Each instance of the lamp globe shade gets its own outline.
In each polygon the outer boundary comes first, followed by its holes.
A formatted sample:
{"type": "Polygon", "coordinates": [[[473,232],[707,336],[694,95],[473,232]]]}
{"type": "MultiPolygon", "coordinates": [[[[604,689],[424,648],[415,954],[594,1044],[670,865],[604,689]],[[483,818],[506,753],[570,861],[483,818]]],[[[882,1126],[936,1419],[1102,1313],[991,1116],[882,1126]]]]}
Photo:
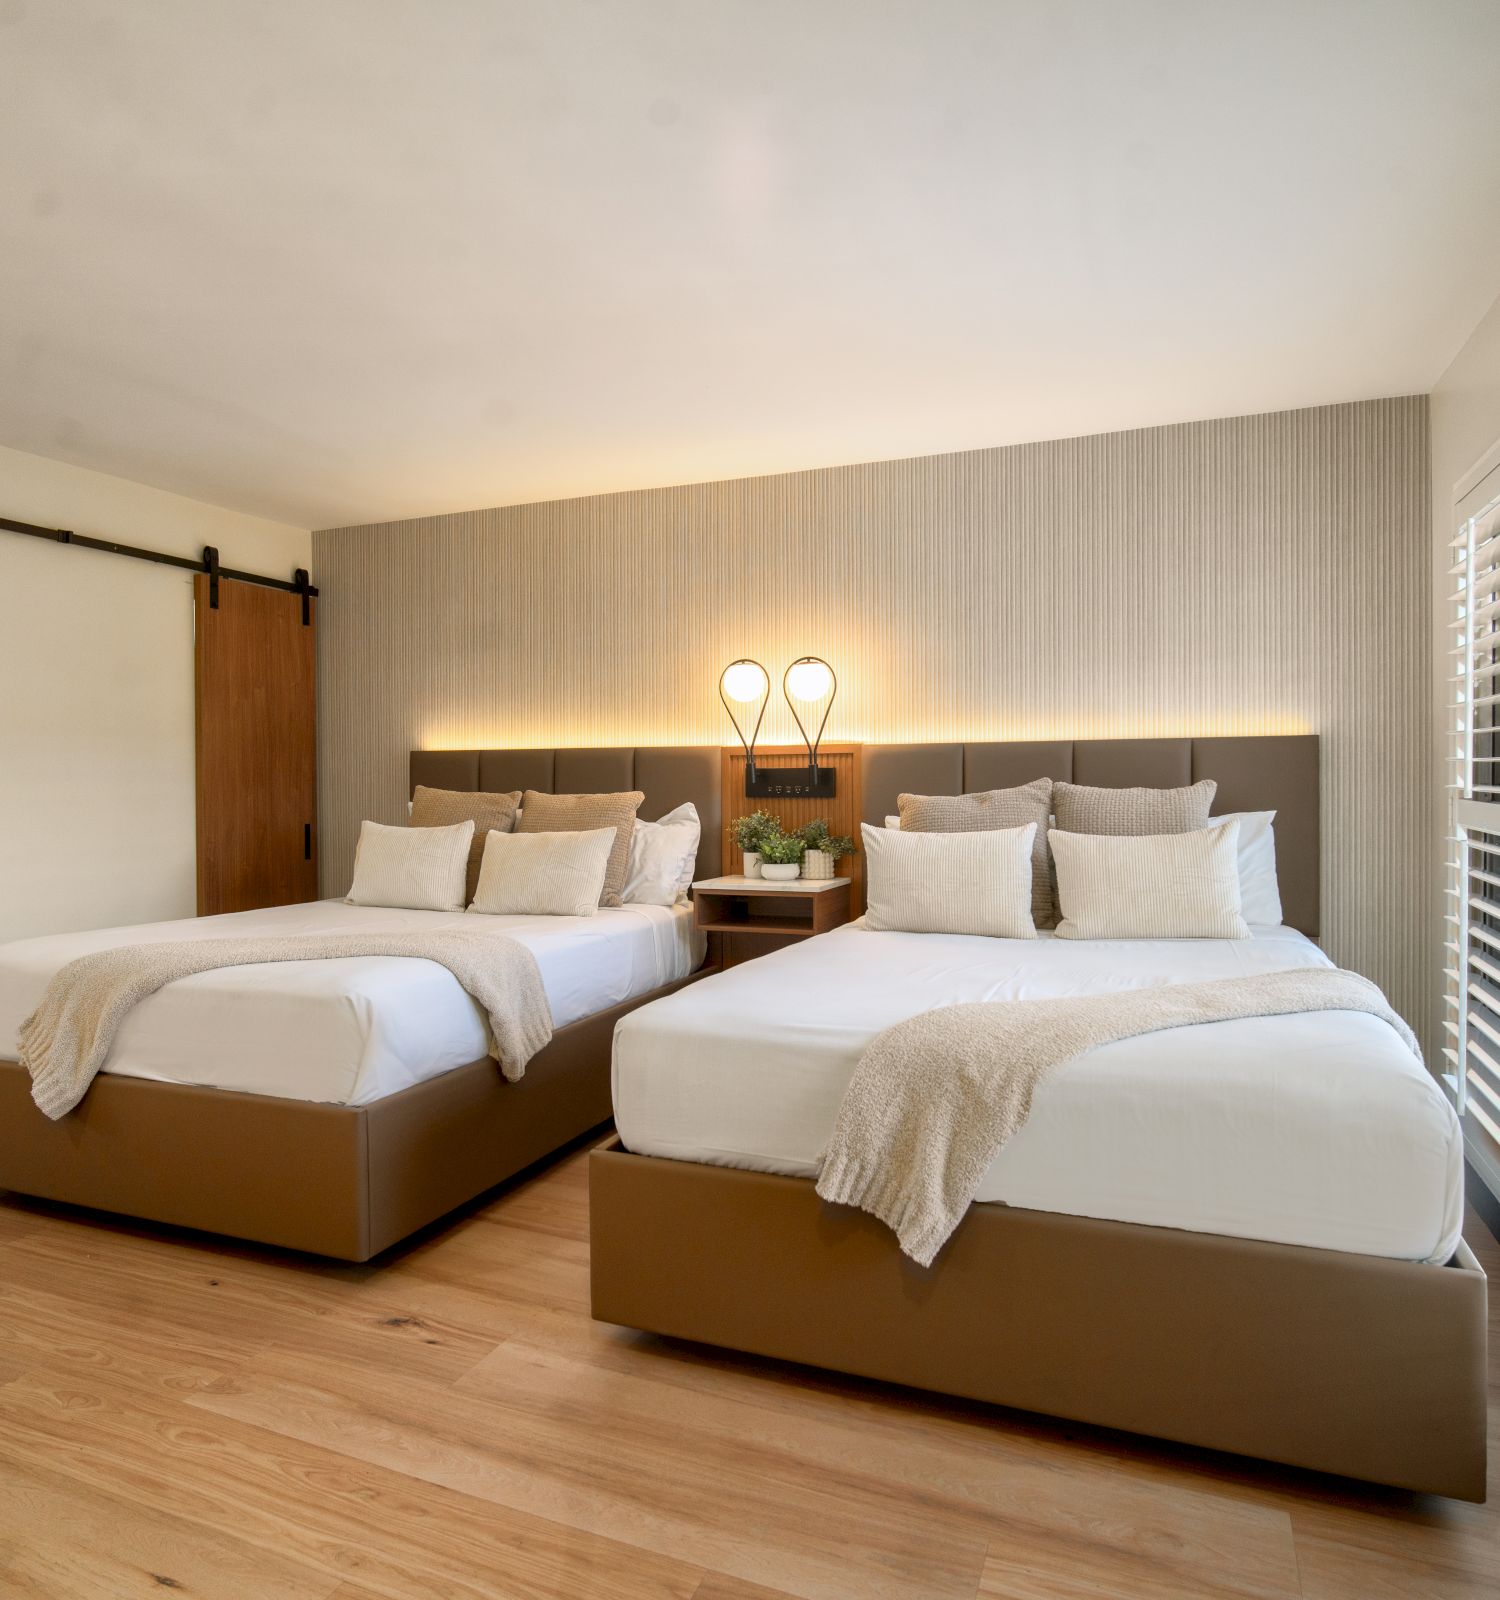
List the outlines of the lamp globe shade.
{"type": "Polygon", "coordinates": [[[725,670],[722,680],[722,686],[726,697],[738,703],[750,703],[760,698],[767,688],[768,682],[765,672],[759,665],[748,661],[740,661],[732,664],[725,670]]]}
{"type": "Polygon", "coordinates": [[[832,674],[827,665],[819,660],[800,661],[792,666],[787,676],[787,689],[790,694],[801,700],[811,702],[820,700],[827,695],[832,685],[832,674]]]}

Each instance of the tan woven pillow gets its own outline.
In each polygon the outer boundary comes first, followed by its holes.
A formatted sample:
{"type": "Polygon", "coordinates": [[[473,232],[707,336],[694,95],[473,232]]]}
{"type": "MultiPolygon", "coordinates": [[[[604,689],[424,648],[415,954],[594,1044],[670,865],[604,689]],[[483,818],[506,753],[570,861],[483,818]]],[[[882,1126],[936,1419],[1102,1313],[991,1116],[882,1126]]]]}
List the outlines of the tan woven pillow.
{"type": "Polygon", "coordinates": [[[466,871],[466,904],[474,900],[487,834],[491,831],[507,833],[514,831],[517,811],[521,797],[521,792],[498,793],[449,791],[417,785],[412,802],[409,824],[414,827],[450,826],[468,819],[475,824],[466,871]]]}
{"type": "Polygon", "coordinates": [[[1119,836],[1149,836],[1193,832],[1206,828],[1216,788],[1215,780],[1204,780],[1184,788],[1118,788],[1083,786],[1059,781],[1054,787],[1053,804],[1056,828],[1062,832],[1119,836]]]}
{"type": "Polygon", "coordinates": [[[590,831],[614,826],[616,835],[599,904],[616,907],[622,904],[621,893],[627,878],[630,842],[634,830],[636,813],[644,798],[643,791],[611,793],[555,795],[527,789],[524,793],[520,821],[515,831],[523,833],[590,831]]]}
{"type": "Polygon", "coordinates": [[[1031,916],[1036,927],[1051,927],[1055,919],[1047,840],[1053,788],[1052,779],[1043,778],[1023,786],[955,796],[898,795],[901,831],[955,833],[1015,829],[1034,822],[1037,826],[1031,850],[1032,873],[1031,916]]]}

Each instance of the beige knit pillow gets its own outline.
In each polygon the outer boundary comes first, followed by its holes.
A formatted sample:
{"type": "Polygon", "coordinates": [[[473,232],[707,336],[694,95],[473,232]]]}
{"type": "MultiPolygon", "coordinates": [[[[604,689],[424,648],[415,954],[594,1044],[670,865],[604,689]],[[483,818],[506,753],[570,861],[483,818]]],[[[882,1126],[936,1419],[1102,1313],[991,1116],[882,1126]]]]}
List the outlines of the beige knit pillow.
{"type": "Polygon", "coordinates": [[[474,832],[466,869],[466,904],[474,899],[487,835],[489,831],[513,832],[521,795],[520,791],[503,793],[449,791],[418,785],[413,797],[409,822],[412,827],[448,826],[467,820],[474,822],[474,832]]]}
{"type": "Polygon", "coordinates": [[[1238,862],[1238,820],[1232,817],[1217,827],[1188,833],[1136,836],[1070,834],[1054,829],[1052,844],[1061,914],[1056,936],[1065,939],[1245,939],[1250,934],[1242,915],[1238,862]]]}
{"type": "Polygon", "coordinates": [[[1056,829],[1071,833],[1120,836],[1177,834],[1205,829],[1216,790],[1215,780],[1203,780],[1185,788],[1118,788],[1083,786],[1059,781],[1053,789],[1053,808],[1056,829]]]}
{"type": "Polygon", "coordinates": [[[527,789],[523,795],[522,813],[515,831],[521,833],[590,831],[607,827],[616,828],[616,835],[599,904],[618,908],[622,903],[621,892],[626,881],[630,846],[637,811],[644,799],[643,791],[611,793],[555,795],[527,789]]]}
{"type": "Polygon", "coordinates": [[[972,832],[1019,828],[1034,822],[1037,830],[1031,848],[1032,874],[1031,913],[1036,928],[1053,926],[1054,910],[1047,840],[1054,782],[1049,778],[1042,778],[1023,786],[955,796],[898,795],[901,831],[905,832],[972,832]]]}

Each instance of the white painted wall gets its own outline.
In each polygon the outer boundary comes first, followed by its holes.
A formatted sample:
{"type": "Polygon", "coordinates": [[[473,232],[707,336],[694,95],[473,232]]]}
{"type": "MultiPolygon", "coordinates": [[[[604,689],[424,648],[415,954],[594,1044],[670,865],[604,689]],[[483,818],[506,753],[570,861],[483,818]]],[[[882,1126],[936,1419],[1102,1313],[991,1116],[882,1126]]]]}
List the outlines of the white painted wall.
{"type": "MultiPolygon", "coordinates": [[[[0,939],[189,915],[195,911],[195,811],[192,575],[185,571],[67,547],[0,531],[0,939]]],[[[0,515],[190,556],[215,543],[223,564],[290,578],[296,566],[311,567],[310,533],[33,455],[0,448],[0,515]]]]}

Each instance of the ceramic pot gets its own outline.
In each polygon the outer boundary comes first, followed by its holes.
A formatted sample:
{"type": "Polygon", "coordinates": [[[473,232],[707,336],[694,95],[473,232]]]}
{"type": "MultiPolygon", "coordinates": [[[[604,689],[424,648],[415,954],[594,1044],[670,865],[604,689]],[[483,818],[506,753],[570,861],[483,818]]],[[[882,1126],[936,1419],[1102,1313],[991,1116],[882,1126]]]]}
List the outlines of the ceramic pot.
{"type": "Polygon", "coordinates": [[[805,852],[802,868],[802,877],[809,880],[829,880],[835,876],[836,859],[825,851],[810,849],[805,852]]]}
{"type": "Polygon", "coordinates": [[[759,878],[762,874],[762,858],[759,852],[744,851],[742,855],[743,863],[743,876],[747,878],[759,878]]]}
{"type": "Polygon", "coordinates": [[[766,862],[761,865],[760,875],[767,880],[782,882],[794,881],[800,876],[800,865],[796,863],[772,863],[766,862]]]}

